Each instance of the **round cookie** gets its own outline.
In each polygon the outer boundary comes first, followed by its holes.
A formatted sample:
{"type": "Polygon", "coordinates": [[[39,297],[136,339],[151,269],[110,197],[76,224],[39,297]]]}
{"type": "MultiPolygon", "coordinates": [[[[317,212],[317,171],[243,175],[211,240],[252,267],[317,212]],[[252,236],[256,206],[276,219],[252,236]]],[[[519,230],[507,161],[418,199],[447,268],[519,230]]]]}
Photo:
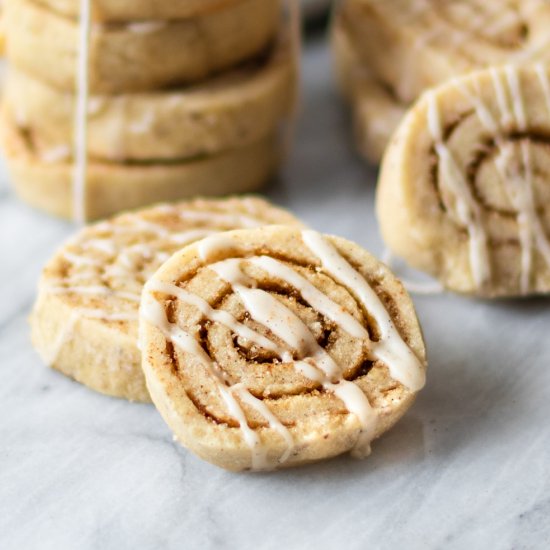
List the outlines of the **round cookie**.
{"type": "Polygon", "coordinates": [[[343,26],[361,60],[385,86],[389,87],[402,103],[413,102],[424,90],[457,75],[485,67],[512,63],[520,65],[530,62],[550,62],[550,3],[538,0],[504,3],[497,0],[467,0],[459,2],[441,2],[437,0],[396,0],[389,2],[374,0],[345,0],[339,13],[343,26]]]}
{"type": "MultiPolygon", "coordinates": [[[[87,124],[87,147],[89,156],[97,160],[103,159],[111,161],[181,159],[213,154],[250,144],[272,133],[290,112],[295,88],[295,77],[288,40],[284,36],[266,59],[251,63],[185,89],[113,96],[102,95],[89,98],[87,124]]],[[[42,151],[68,150],[72,148],[74,125],[75,99],[73,95],[62,92],[24,72],[12,69],[7,77],[4,92],[4,107],[21,128],[32,135],[36,148],[42,151]]]]}
{"type": "Polygon", "coordinates": [[[467,294],[489,297],[541,294],[550,292],[550,187],[550,151],[548,139],[550,132],[550,76],[548,67],[539,66],[522,68],[509,66],[478,71],[451,81],[425,93],[406,116],[392,139],[383,161],[377,192],[377,212],[383,237],[390,249],[413,266],[434,275],[448,289],[467,294]]]}
{"type": "Polygon", "coordinates": [[[99,392],[136,401],[150,401],[140,364],[140,354],[136,344],[139,299],[143,284],[171,254],[186,244],[219,231],[244,227],[254,227],[271,223],[301,225],[292,215],[258,198],[246,197],[221,200],[200,199],[171,205],[166,204],[121,215],[84,228],[65,244],[46,265],[39,284],[38,295],[31,317],[32,342],[43,360],[52,367],[99,392]]]}
{"type": "Polygon", "coordinates": [[[147,386],[155,405],[182,444],[203,459],[228,470],[267,469],[299,465],[351,451],[355,456],[364,457],[370,452],[370,442],[388,429],[404,414],[425,382],[425,348],[414,308],[404,288],[388,269],[359,246],[343,239],[290,227],[273,226],[225,233],[206,238],[175,253],[145,284],[140,307],[140,345],[147,386]]]}
{"type": "MultiPolygon", "coordinates": [[[[88,85],[91,94],[111,94],[152,90],[201,80],[215,73],[227,69],[264,52],[275,38],[281,19],[280,0],[244,0],[236,5],[185,20],[171,20],[131,23],[97,24],[92,26],[88,55],[88,85]]],[[[71,91],[75,89],[79,24],[49,11],[29,0],[12,0],[6,8],[7,55],[13,65],[62,90],[71,91]]]]}
{"type": "MultiPolygon", "coordinates": [[[[273,174],[279,164],[281,153],[281,139],[279,135],[269,135],[256,142],[212,156],[187,160],[177,160],[161,163],[114,163],[89,161],[87,165],[84,208],[85,219],[92,220],[107,216],[125,209],[136,208],[159,201],[171,201],[201,195],[220,195],[249,192],[259,190],[273,174]]],[[[74,166],[71,160],[69,150],[37,151],[30,135],[23,132],[3,113],[0,117],[0,142],[12,184],[20,198],[31,205],[54,215],[73,219],[73,208],[74,166]]]]}
{"type": "Polygon", "coordinates": [[[396,99],[389,90],[382,85],[359,59],[337,17],[331,28],[331,43],[334,60],[334,67],[337,81],[340,91],[349,102],[351,106],[354,131],[357,146],[361,154],[368,160],[374,164],[379,164],[392,134],[405,114],[407,107],[396,99]]]}
{"type": "MultiPolygon", "coordinates": [[[[150,20],[173,19],[184,19],[223,8],[234,7],[245,0],[93,0],[91,4],[91,13],[93,21],[110,22],[145,21],[150,20]]],[[[55,12],[75,19],[79,17],[80,11],[80,0],[35,0],[40,4],[55,12]]]]}

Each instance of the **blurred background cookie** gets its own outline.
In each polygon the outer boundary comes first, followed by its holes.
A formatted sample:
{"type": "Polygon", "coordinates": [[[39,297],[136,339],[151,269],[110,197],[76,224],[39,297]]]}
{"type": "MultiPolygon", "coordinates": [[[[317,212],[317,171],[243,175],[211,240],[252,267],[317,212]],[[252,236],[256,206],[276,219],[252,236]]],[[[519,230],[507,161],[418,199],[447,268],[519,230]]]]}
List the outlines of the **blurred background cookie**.
{"type": "Polygon", "coordinates": [[[79,13],[78,3],[71,0],[9,0],[7,8],[9,72],[0,120],[4,156],[16,191],[24,200],[51,213],[84,221],[160,200],[172,200],[207,194],[217,195],[257,190],[275,173],[291,133],[297,93],[297,62],[299,34],[297,3],[278,0],[183,0],[176,2],[92,3],[90,13],[79,13]]]}
{"type": "Polygon", "coordinates": [[[483,67],[513,63],[539,62],[546,63],[550,60],[550,37],[547,30],[550,24],[550,5],[538,0],[527,0],[514,6],[495,1],[470,0],[462,2],[438,2],[431,0],[399,0],[388,2],[373,0],[343,0],[334,18],[332,31],[337,70],[341,80],[348,81],[347,88],[356,92],[349,96],[359,136],[360,148],[371,161],[380,161],[383,150],[382,143],[387,142],[396,126],[395,112],[410,105],[424,90],[457,76],[483,67]],[[365,73],[374,81],[375,85],[360,89],[365,73]],[[379,97],[382,92],[384,100],[379,111],[379,97]],[[386,129],[382,132],[376,131],[385,121],[386,129]]]}
{"type": "Polygon", "coordinates": [[[550,291],[550,218],[549,203],[550,151],[547,137],[550,133],[550,71],[544,66],[518,68],[509,65],[503,68],[492,68],[468,74],[425,92],[403,119],[384,156],[377,193],[377,211],[383,237],[391,250],[415,267],[436,276],[448,289],[467,294],[489,297],[545,294],[550,291]]]}

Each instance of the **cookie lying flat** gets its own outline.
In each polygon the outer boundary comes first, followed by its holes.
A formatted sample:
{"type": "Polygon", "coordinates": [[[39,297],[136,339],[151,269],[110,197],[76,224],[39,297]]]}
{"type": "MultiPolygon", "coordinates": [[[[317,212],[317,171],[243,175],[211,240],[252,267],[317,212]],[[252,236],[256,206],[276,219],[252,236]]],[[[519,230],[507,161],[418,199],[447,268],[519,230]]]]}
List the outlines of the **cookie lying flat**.
{"type": "MultiPolygon", "coordinates": [[[[89,93],[119,93],[151,90],[200,80],[262,53],[272,42],[280,25],[281,13],[279,0],[245,0],[236,5],[191,19],[159,21],[133,24],[110,24],[93,26],[89,43],[89,93]]],[[[55,14],[29,0],[10,0],[6,10],[7,53],[11,63],[52,85],[66,91],[75,90],[79,23],[55,14]]]]}
{"type": "MultiPolygon", "coordinates": [[[[89,99],[87,130],[88,154],[95,159],[116,160],[145,160],[182,159],[208,154],[213,154],[250,144],[274,132],[283,119],[290,113],[295,87],[295,77],[288,40],[282,39],[272,53],[264,60],[252,63],[186,89],[154,93],[126,94],[114,96],[96,96],[89,99]]],[[[7,79],[4,94],[4,107],[24,131],[31,134],[38,149],[44,151],[72,148],[74,126],[75,100],[73,96],[60,91],[23,72],[12,69],[7,79]]]]}
{"type": "MultiPolygon", "coordinates": [[[[281,154],[281,140],[279,135],[270,135],[254,143],[213,156],[162,163],[114,163],[89,161],[87,167],[84,208],[86,220],[98,219],[126,209],[136,208],[159,201],[171,201],[201,195],[222,195],[255,191],[261,188],[274,173],[279,163],[281,154]]],[[[70,157],[70,151],[65,148],[48,151],[37,151],[30,135],[23,132],[4,114],[0,118],[0,142],[12,185],[21,199],[33,206],[54,215],[66,218],[73,218],[73,180],[74,167],[70,157]]]]}
{"type": "Polygon", "coordinates": [[[410,406],[425,380],[425,349],[414,308],[403,287],[386,267],[357,245],[343,239],[288,227],[275,226],[231,232],[209,237],[174,254],[145,285],[140,308],[140,343],[147,386],[156,406],[181,443],[203,459],[230,470],[265,469],[302,464],[351,451],[357,456],[367,456],[371,441],[391,427],[410,406]]]}
{"type": "Polygon", "coordinates": [[[390,249],[414,266],[435,276],[449,289],[478,296],[509,296],[550,292],[550,183],[550,149],[548,143],[550,132],[550,77],[548,69],[542,66],[520,69],[509,66],[481,71],[452,81],[424,94],[405,118],[390,143],[382,165],[377,198],[377,210],[383,236],[390,249]]]}
{"type": "Polygon", "coordinates": [[[138,401],[150,401],[140,365],[140,355],[136,345],[138,306],[143,284],[171,254],[186,244],[223,230],[274,223],[300,224],[294,217],[262,200],[254,198],[234,198],[225,200],[198,200],[172,205],[160,205],[145,210],[124,214],[85,228],[60,249],[45,267],[39,285],[38,296],[31,318],[33,344],[47,364],[99,392],[138,401]]]}
{"type": "MultiPolygon", "coordinates": [[[[91,7],[91,13],[93,21],[112,22],[143,21],[165,19],[184,19],[223,8],[233,7],[245,0],[93,0],[91,7]]],[[[80,11],[80,0],[37,0],[38,3],[57,13],[74,18],[78,18],[80,11]]]]}
{"type": "Polygon", "coordinates": [[[365,65],[361,63],[346,34],[336,19],[331,29],[331,40],[336,76],[340,91],[351,104],[355,139],[359,150],[366,159],[375,164],[379,163],[392,134],[405,114],[407,106],[399,102],[372,74],[365,65]]]}

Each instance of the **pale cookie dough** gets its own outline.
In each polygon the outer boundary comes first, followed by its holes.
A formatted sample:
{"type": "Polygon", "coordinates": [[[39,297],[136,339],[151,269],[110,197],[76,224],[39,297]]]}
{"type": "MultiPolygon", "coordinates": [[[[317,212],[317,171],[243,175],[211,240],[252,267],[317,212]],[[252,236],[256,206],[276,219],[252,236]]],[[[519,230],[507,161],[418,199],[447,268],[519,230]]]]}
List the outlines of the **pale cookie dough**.
{"type": "Polygon", "coordinates": [[[276,226],[225,233],[208,237],[177,252],[145,284],[140,307],[140,347],[142,351],[143,367],[151,398],[180,443],[203,459],[228,470],[263,470],[309,463],[350,451],[357,457],[368,456],[371,442],[390,428],[409,408],[425,380],[425,348],[414,308],[402,285],[387,268],[359,246],[344,239],[290,227],[276,226]]]}
{"type": "MultiPolygon", "coordinates": [[[[87,169],[84,206],[86,219],[98,219],[125,209],[135,208],[159,201],[170,201],[200,195],[220,195],[256,191],[272,176],[280,161],[281,140],[279,134],[267,136],[254,143],[216,155],[188,160],[159,163],[113,163],[89,161],[87,169]]],[[[33,144],[32,136],[21,131],[5,113],[0,118],[0,143],[10,176],[10,180],[21,199],[33,206],[51,214],[67,218],[73,218],[73,199],[72,195],[74,167],[68,150],[38,152],[33,144]]]]}
{"type": "Polygon", "coordinates": [[[513,63],[520,65],[530,62],[550,62],[550,3],[540,0],[491,0],[466,0],[458,2],[442,2],[438,0],[345,0],[340,11],[345,29],[361,60],[379,80],[392,89],[404,104],[413,101],[426,89],[462,73],[489,66],[513,63]]]}
{"type": "MultiPolygon", "coordinates": [[[[91,94],[106,93],[110,94],[152,90],[200,80],[263,53],[274,40],[281,22],[281,8],[279,0],[246,0],[234,6],[186,20],[157,21],[147,24],[92,24],[88,55],[89,89],[91,94]]],[[[13,65],[25,70],[53,86],[69,91],[75,89],[79,24],[77,22],[55,14],[29,0],[10,0],[6,8],[7,55],[13,65]]]]}
{"type": "Polygon", "coordinates": [[[340,91],[349,102],[351,107],[355,139],[358,149],[365,158],[374,164],[378,164],[393,133],[406,112],[407,106],[399,102],[391,92],[375,79],[366,66],[360,62],[342,26],[336,20],[331,29],[331,42],[337,81],[340,91]]]}
{"type": "Polygon", "coordinates": [[[519,66],[534,62],[550,63],[550,3],[539,0],[511,1],[503,3],[499,1],[469,0],[458,2],[439,2],[435,0],[398,0],[385,2],[377,0],[343,0],[333,20],[332,28],[333,50],[338,80],[350,103],[358,148],[369,161],[379,163],[385,148],[405,109],[426,89],[461,74],[488,66],[514,63],[519,66]]]}
{"type": "MultiPolygon", "coordinates": [[[[118,161],[125,160],[144,160],[179,159],[220,152],[250,144],[274,132],[283,119],[290,115],[296,84],[296,78],[288,40],[282,39],[279,45],[265,60],[254,62],[185,89],[159,92],[90,97],[88,103],[87,132],[88,155],[93,158],[118,161]]],[[[75,100],[72,94],[59,91],[24,72],[12,69],[7,77],[4,93],[4,107],[25,131],[32,133],[36,147],[42,151],[72,148],[74,124],[75,100]]]]}
{"type": "Polygon", "coordinates": [[[541,294],[550,292],[550,77],[548,68],[539,65],[531,68],[506,67],[483,70],[453,80],[425,93],[404,119],[392,139],[383,162],[377,192],[377,211],[383,237],[390,249],[415,267],[436,276],[448,289],[467,294],[489,297],[541,294]]]}
{"type": "Polygon", "coordinates": [[[246,197],[217,200],[200,199],[171,205],[166,204],[121,215],[82,229],[61,248],[46,265],[39,284],[38,295],[31,317],[32,343],[47,364],[93,389],[106,394],[136,401],[150,401],[141,367],[141,357],[137,347],[138,307],[143,284],[170,255],[188,243],[220,231],[237,228],[255,227],[271,223],[300,225],[295,217],[259,198],[246,197]]]}
{"type": "MultiPolygon", "coordinates": [[[[246,0],[90,0],[91,6],[91,13],[93,21],[113,22],[143,21],[173,19],[184,19],[223,8],[233,7],[246,0]]],[[[80,13],[80,0],[35,0],[40,4],[51,10],[72,18],[78,18],[80,13]]]]}

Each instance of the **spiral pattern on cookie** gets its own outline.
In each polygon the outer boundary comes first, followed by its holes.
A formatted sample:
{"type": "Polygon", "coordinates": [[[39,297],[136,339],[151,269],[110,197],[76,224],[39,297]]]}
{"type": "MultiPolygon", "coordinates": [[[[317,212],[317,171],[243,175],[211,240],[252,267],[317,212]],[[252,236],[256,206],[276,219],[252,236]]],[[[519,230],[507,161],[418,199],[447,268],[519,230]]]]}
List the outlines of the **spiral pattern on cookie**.
{"type": "Polygon", "coordinates": [[[548,237],[550,212],[547,206],[550,195],[549,185],[550,83],[548,70],[543,66],[521,69],[506,65],[503,69],[491,68],[453,81],[425,94],[403,122],[390,148],[382,173],[378,205],[383,232],[390,246],[413,264],[436,275],[451,289],[488,296],[547,292],[550,288],[550,242],[548,237]]]}
{"type": "Polygon", "coordinates": [[[312,232],[276,226],[251,230],[236,231],[209,237],[175,254],[145,285],[140,312],[140,340],[143,353],[143,366],[152,399],[178,438],[187,447],[206,460],[230,470],[267,469],[313,461],[351,450],[357,457],[369,454],[371,441],[385,431],[403,414],[424,382],[424,347],[414,311],[405,291],[389,271],[356,244],[312,232]]]}
{"type": "Polygon", "coordinates": [[[458,2],[441,2],[434,0],[400,0],[389,2],[374,0],[348,0],[342,3],[342,17],[344,25],[362,59],[382,82],[394,91],[399,100],[407,103],[414,100],[426,89],[456,75],[489,66],[510,63],[521,65],[527,62],[549,62],[549,39],[547,31],[550,20],[550,6],[544,0],[506,1],[469,0],[458,2]]]}
{"type": "Polygon", "coordinates": [[[44,269],[32,318],[33,342],[46,363],[98,391],[139,401],[149,401],[140,365],[140,356],[136,346],[138,310],[143,285],[164,261],[185,245],[224,230],[259,226],[270,223],[301,224],[291,215],[258,198],[246,197],[221,200],[200,199],[171,205],[163,204],[147,209],[121,215],[85,228],[60,249],[44,269]]]}

